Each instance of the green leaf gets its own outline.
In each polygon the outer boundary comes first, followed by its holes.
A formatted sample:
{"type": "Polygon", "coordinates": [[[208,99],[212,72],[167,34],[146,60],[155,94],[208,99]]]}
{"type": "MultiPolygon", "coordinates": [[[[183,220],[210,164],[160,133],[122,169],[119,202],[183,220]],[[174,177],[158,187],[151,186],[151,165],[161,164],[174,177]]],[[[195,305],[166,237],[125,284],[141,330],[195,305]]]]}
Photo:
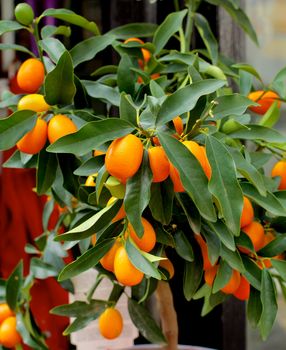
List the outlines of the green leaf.
{"type": "Polygon", "coordinates": [[[0,36],[5,33],[14,31],[22,29],[26,29],[28,28],[24,26],[15,21],[9,20],[1,20],[0,23],[0,36]]]}
{"type": "Polygon", "coordinates": [[[126,190],[124,200],[124,206],[128,220],[134,229],[136,233],[141,238],[143,234],[143,228],[141,220],[142,214],[145,208],[148,206],[151,194],[152,173],[149,167],[148,153],[145,149],[144,153],[142,163],[139,169],[135,175],[128,179],[126,186],[126,190]]]}
{"type": "Polygon", "coordinates": [[[36,168],[37,164],[37,155],[35,155],[30,158],[29,158],[27,162],[23,162],[23,160],[21,156],[21,152],[18,150],[16,150],[10,158],[4,163],[2,165],[3,168],[16,168],[20,169],[25,168],[36,168]]]}
{"type": "Polygon", "coordinates": [[[159,26],[154,34],[153,40],[153,44],[154,44],[156,49],[155,50],[154,54],[156,55],[157,54],[162,50],[169,40],[175,33],[181,29],[183,20],[186,14],[187,14],[187,10],[183,10],[181,11],[175,12],[168,15],[163,22],[159,26]]]}
{"type": "Polygon", "coordinates": [[[222,243],[220,254],[223,259],[228,262],[228,263],[232,268],[241,272],[242,273],[246,272],[245,271],[245,268],[242,261],[240,254],[236,251],[234,252],[230,250],[223,244],[222,243]]]}
{"type": "Polygon", "coordinates": [[[101,258],[107,253],[114,243],[114,239],[109,239],[101,241],[92,248],[88,250],[74,261],[63,268],[58,277],[58,281],[66,280],[78,275],[83,272],[97,265],[101,258]]]}
{"type": "Polygon", "coordinates": [[[267,269],[263,269],[262,272],[261,298],[262,306],[262,312],[259,324],[261,335],[263,340],[266,340],[269,335],[274,323],[278,309],[276,293],[276,289],[272,277],[270,273],[267,269]]]}
{"type": "Polygon", "coordinates": [[[282,278],[285,282],[286,280],[286,261],[282,260],[279,260],[274,258],[275,259],[271,259],[272,266],[276,269],[278,273],[282,278]]]}
{"type": "Polygon", "coordinates": [[[88,303],[87,303],[83,301],[76,301],[70,304],[68,304],[57,306],[50,310],[50,313],[56,315],[69,317],[73,317],[90,316],[94,314],[95,313],[99,313],[99,315],[104,311],[108,304],[106,301],[93,299],[88,303]]]}
{"type": "Polygon", "coordinates": [[[47,151],[57,153],[71,153],[77,155],[82,155],[86,154],[90,151],[96,149],[101,145],[108,141],[110,141],[120,137],[122,137],[132,132],[135,128],[129,122],[116,118],[109,118],[104,120],[96,121],[88,123],[81,128],[75,133],[66,136],[58,140],[47,148],[47,151]]]}
{"type": "Polygon", "coordinates": [[[116,214],[119,210],[122,204],[122,201],[117,201],[111,205],[106,207],[98,212],[82,223],[75,227],[65,233],[55,237],[55,241],[75,241],[83,239],[89,237],[96,232],[97,233],[110,223],[112,219],[116,214]]]}
{"type": "Polygon", "coordinates": [[[49,73],[47,75],[45,79],[45,99],[48,104],[53,105],[65,105],[72,104],[76,91],[76,86],[75,88],[73,69],[71,57],[69,53],[66,50],[61,56],[55,68],[49,73]]]}
{"type": "Polygon", "coordinates": [[[245,112],[247,108],[255,103],[251,100],[246,97],[239,94],[231,94],[233,95],[228,95],[217,97],[215,100],[217,103],[213,110],[213,114],[214,114],[216,120],[218,120],[230,115],[241,115],[245,112]]]}
{"type": "MultiPolygon", "coordinates": [[[[206,240],[208,257],[212,265],[216,264],[221,254],[222,247],[223,245],[217,236],[218,235],[214,235],[214,234],[210,228],[204,224],[203,223],[201,232],[206,240]]],[[[227,250],[226,246],[225,249],[227,250]]]]}
{"type": "Polygon", "coordinates": [[[281,216],[285,217],[286,215],[286,209],[278,199],[276,196],[269,192],[267,192],[266,196],[262,196],[257,190],[254,186],[248,183],[241,183],[241,187],[244,194],[246,196],[252,201],[256,202],[257,204],[271,213],[276,216],[281,216]]]}
{"type": "Polygon", "coordinates": [[[149,37],[153,35],[157,27],[157,25],[156,24],[148,23],[130,23],[132,24],[128,24],[120,26],[119,26],[109,31],[107,34],[115,36],[118,39],[127,39],[133,37],[149,37]]]}
{"type": "Polygon", "coordinates": [[[15,268],[9,277],[6,282],[6,301],[9,306],[14,311],[17,307],[18,299],[21,292],[22,287],[23,283],[23,261],[21,260],[15,268]]]}
{"type": "Polygon", "coordinates": [[[66,50],[65,46],[59,40],[55,38],[46,38],[38,42],[40,46],[45,52],[46,52],[51,60],[55,63],[57,63],[58,62],[60,58],[66,50]]]}
{"type": "Polygon", "coordinates": [[[122,119],[130,122],[131,124],[136,125],[137,125],[137,111],[132,100],[132,97],[124,92],[121,94],[119,110],[120,114],[120,119],[122,119]]]}
{"type": "Polygon", "coordinates": [[[232,271],[233,271],[229,265],[223,260],[221,260],[219,266],[213,286],[212,292],[215,293],[216,293],[223,288],[227,284],[230,279],[232,275],[232,271]]]}
{"type": "Polygon", "coordinates": [[[232,234],[226,226],[221,220],[217,220],[217,222],[213,223],[209,222],[207,223],[209,227],[213,230],[224,245],[229,249],[233,251],[237,250],[236,249],[233,235],[232,234]]]}
{"type": "Polygon", "coordinates": [[[134,73],[131,69],[133,66],[133,64],[131,59],[127,54],[123,54],[120,61],[118,66],[117,79],[118,87],[120,92],[125,92],[128,94],[133,95],[135,90],[135,87],[136,77],[134,73]]]}
{"type": "Polygon", "coordinates": [[[34,127],[36,120],[37,115],[35,112],[27,110],[22,110],[14,113],[8,117],[0,120],[0,150],[5,150],[9,149],[15,145],[24,135],[34,127]]]}
{"type": "Polygon", "coordinates": [[[280,235],[279,235],[273,240],[269,243],[263,248],[259,251],[259,255],[266,257],[274,257],[286,251],[286,234],[280,235]]]}
{"type": "Polygon", "coordinates": [[[212,175],[209,184],[209,190],[217,200],[218,209],[222,214],[226,224],[233,234],[238,236],[240,232],[240,220],[243,204],[242,192],[236,177],[236,171],[233,159],[228,151],[220,141],[211,136],[207,136],[206,141],[206,146],[207,156],[212,169],[212,175]]]}
{"type": "Polygon", "coordinates": [[[110,103],[115,106],[119,106],[120,104],[120,94],[117,88],[113,88],[103,84],[96,82],[84,80],[81,81],[84,86],[86,90],[88,95],[94,98],[96,98],[104,101],[105,102],[110,103]]]}
{"type": "Polygon", "coordinates": [[[190,301],[198,289],[200,285],[203,275],[202,260],[197,258],[192,262],[185,261],[184,275],[183,284],[183,289],[184,295],[187,301],[190,301]]]}
{"type": "Polygon", "coordinates": [[[176,193],[176,198],[182,208],[187,219],[190,227],[195,233],[199,233],[201,229],[201,217],[198,211],[198,210],[192,201],[189,196],[183,193],[176,193]]]}
{"type": "Polygon", "coordinates": [[[267,142],[280,143],[285,143],[286,141],[286,140],[285,136],[281,134],[277,131],[271,128],[266,127],[261,125],[249,124],[250,125],[246,125],[248,129],[244,128],[239,130],[237,130],[229,134],[232,138],[236,139],[255,140],[262,140],[267,142]]]}
{"type": "Polygon", "coordinates": [[[158,326],[154,320],[150,315],[147,310],[142,304],[138,304],[136,301],[129,298],[128,301],[128,311],[130,316],[133,323],[143,336],[152,343],[155,344],[166,345],[166,340],[161,330],[158,326]]]}
{"type": "Polygon", "coordinates": [[[247,96],[250,92],[252,87],[253,81],[253,76],[249,73],[243,70],[239,70],[239,90],[241,94],[247,96]]]}
{"type": "Polygon", "coordinates": [[[44,39],[50,37],[54,35],[63,35],[67,37],[70,37],[71,33],[71,29],[69,26],[59,25],[61,26],[47,25],[41,29],[41,37],[44,39]]]}
{"type": "Polygon", "coordinates": [[[137,247],[131,242],[130,237],[128,237],[125,247],[129,258],[132,264],[139,270],[145,274],[159,280],[161,279],[161,276],[159,272],[155,266],[149,261],[137,247]]]}
{"type": "Polygon", "coordinates": [[[96,173],[101,169],[104,164],[104,156],[97,156],[89,159],[83,163],[82,162],[81,166],[74,171],[74,174],[78,176],[87,176],[92,175],[96,173]]]}
{"type": "Polygon", "coordinates": [[[261,82],[262,82],[261,76],[259,74],[255,68],[249,64],[245,63],[235,63],[237,64],[233,64],[231,67],[244,71],[249,73],[255,77],[261,82]]]}
{"type": "Polygon", "coordinates": [[[99,76],[109,74],[116,74],[117,72],[118,67],[115,65],[107,65],[100,67],[96,69],[92,74],[91,72],[91,76],[99,76]]]}
{"type": "Polygon", "coordinates": [[[280,117],[280,108],[278,108],[278,101],[273,102],[270,107],[259,121],[259,125],[260,125],[271,128],[279,121],[280,117]]]}
{"type": "Polygon", "coordinates": [[[194,18],[195,25],[206,47],[208,51],[213,64],[217,64],[218,54],[218,44],[216,39],[206,18],[200,14],[199,13],[195,13],[194,18]]]}
{"type": "Polygon", "coordinates": [[[172,218],[173,201],[174,197],[174,191],[172,190],[171,179],[166,179],[168,180],[160,183],[152,183],[151,188],[151,195],[149,203],[149,207],[151,211],[153,218],[159,222],[164,225],[168,225],[172,218]]]}
{"type": "Polygon", "coordinates": [[[262,175],[249,161],[245,159],[239,150],[232,147],[227,147],[230,152],[232,156],[235,163],[237,169],[240,173],[243,176],[251,183],[255,186],[258,191],[262,196],[266,196],[266,188],[264,182],[263,176],[262,175]]]}
{"type": "Polygon", "coordinates": [[[165,133],[159,132],[158,134],[160,142],[166,153],[168,158],[177,169],[178,169],[182,183],[187,192],[190,196],[202,216],[207,220],[215,222],[216,220],[216,216],[212,202],[212,198],[208,189],[208,181],[198,161],[192,153],[179,141],[165,133]]]}
{"type": "Polygon", "coordinates": [[[257,290],[253,288],[251,288],[251,291],[249,299],[247,305],[247,316],[250,323],[254,327],[256,327],[258,324],[261,317],[262,309],[262,304],[260,298],[260,292],[257,290]]]}
{"type": "Polygon", "coordinates": [[[40,152],[38,156],[38,160],[37,183],[36,188],[37,186],[37,193],[40,195],[44,194],[49,190],[53,183],[55,179],[56,173],[56,169],[58,165],[56,155],[46,152],[45,148],[40,151],[40,152]]]}
{"type": "Polygon", "coordinates": [[[112,44],[115,39],[115,37],[111,35],[107,35],[98,36],[89,38],[79,43],[70,50],[70,55],[71,55],[74,67],[76,67],[80,64],[87,61],[92,60],[97,54],[105,49],[110,45],[112,44]]]}
{"type": "Polygon", "coordinates": [[[164,97],[165,95],[165,93],[162,87],[155,81],[151,79],[149,84],[150,86],[150,90],[152,95],[157,98],[164,97]]]}
{"type": "Polygon", "coordinates": [[[107,179],[109,175],[109,174],[106,170],[106,168],[104,164],[103,166],[98,172],[98,174],[96,180],[96,199],[99,204],[99,199],[105,182],[107,179]]]}
{"type": "Polygon", "coordinates": [[[183,231],[179,230],[179,231],[175,233],[174,237],[175,241],[175,247],[176,251],[180,257],[189,262],[195,261],[194,260],[194,254],[192,246],[189,241],[187,237],[185,235],[183,231]]]}
{"type": "Polygon", "coordinates": [[[45,17],[47,16],[56,18],[69,23],[73,24],[89,31],[96,35],[99,35],[99,30],[96,24],[96,23],[88,21],[83,17],[77,14],[70,10],[62,8],[60,9],[55,9],[52,8],[45,10],[42,14],[40,18],[45,17]]]}
{"type": "MultiPolygon", "coordinates": [[[[2,44],[1,42],[0,47],[0,51],[3,50],[14,50],[18,51],[23,52],[33,57],[35,57],[35,55],[29,50],[25,47],[20,45],[12,44],[2,44]]],[[[1,27],[1,22],[0,25],[1,27]]]]}
{"type": "Polygon", "coordinates": [[[251,252],[255,254],[255,252],[252,241],[251,240],[248,235],[241,231],[240,236],[236,237],[235,240],[236,244],[240,249],[240,247],[245,248],[251,252]]]}
{"type": "Polygon", "coordinates": [[[9,91],[4,91],[1,97],[0,108],[3,108],[10,107],[10,108],[15,106],[16,107],[20,99],[20,96],[14,94],[9,91]]]}
{"type": "Polygon", "coordinates": [[[258,42],[256,34],[254,29],[248,17],[242,9],[238,7],[233,5],[233,1],[231,0],[206,0],[207,2],[212,4],[215,5],[223,7],[240,27],[244,30],[255,43],[258,44],[258,42]]]}
{"type": "Polygon", "coordinates": [[[175,117],[191,110],[195,107],[200,97],[206,95],[213,93],[226,84],[226,82],[224,81],[212,79],[204,79],[206,80],[195,82],[192,84],[180,89],[173,94],[167,97],[163,103],[157,117],[156,124],[161,125],[166,123],[170,121],[175,117]]]}
{"type": "Polygon", "coordinates": [[[30,266],[30,271],[33,275],[36,278],[41,279],[45,279],[49,277],[57,276],[58,274],[58,270],[50,264],[46,263],[42,260],[39,258],[34,257],[31,259],[30,266]]]}
{"type": "Polygon", "coordinates": [[[250,283],[253,287],[260,291],[261,289],[261,270],[258,266],[253,260],[246,256],[242,256],[243,263],[245,267],[245,270],[244,274],[246,278],[250,283]]]}

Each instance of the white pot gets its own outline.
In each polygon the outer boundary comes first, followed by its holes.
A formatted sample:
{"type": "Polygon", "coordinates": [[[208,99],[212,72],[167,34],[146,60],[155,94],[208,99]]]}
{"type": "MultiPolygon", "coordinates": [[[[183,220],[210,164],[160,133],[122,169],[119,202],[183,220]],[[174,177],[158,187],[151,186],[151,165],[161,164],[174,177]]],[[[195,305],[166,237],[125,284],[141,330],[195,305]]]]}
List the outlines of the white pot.
{"type": "MultiPolygon", "coordinates": [[[[122,350],[159,350],[163,348],[158,345],[146,344],[142,345],[138,345],[121,349],[122,350]]],[[[210,348],[193,346],[185,345],[179,345],[178,348],[180,350],[216,350],[210,348]]]]}

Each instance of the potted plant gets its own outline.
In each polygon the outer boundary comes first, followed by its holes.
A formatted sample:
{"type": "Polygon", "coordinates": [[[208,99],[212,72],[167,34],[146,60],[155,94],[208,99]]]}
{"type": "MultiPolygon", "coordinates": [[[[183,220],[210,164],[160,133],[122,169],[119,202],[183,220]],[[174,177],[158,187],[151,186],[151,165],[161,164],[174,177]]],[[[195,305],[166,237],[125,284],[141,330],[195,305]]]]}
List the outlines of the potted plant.
{"type": "MultiPolygon", "coordinates": [[[[0,107],[7,107],[14,112],[0,122],[0,149],[4,150],[16,145],[17,149],[4,166],[37,169],[36,193],[50,196],[43,213],[44,233],[36,241],[34,246],[28,245],[25,250],[32,255],[29,275],[24,277],[21,261],[3,287],[14,338],[6,340],[4,322],[0,328],[0,341],[4,346],[21,348],[20,339],[32,348],[46,349],[44,337],[33,322],[29,307],[31,286],[37,278],[56,276],[65,288],[71,288],[70,279],[91,268],[97,268],[98,274],[85,300],[57,307],[50,312],[76,318],[65,331],[65,336],[82,328],[98,317],[101,334],[109,340],[120,336],[124,321],[115,306],[122,293],[128,294],[128,309],[133,323],[151,343],[163,345],[170,350],[177,349],[178,335],[175,312],[168,282],[176,269],[168,258],[168,250],[173,249],[184,261],[185,271],[182,286],[186,300],[204,298],[203,316],[231,296],[247,301],[248,319],[260,329],[263,340],[269,335],[277,312],[277,285],[285,292],[285,202],[286,174],[284,156],[286,138],[273,128],[279,118],[281,102],[285,99],[284,85],[285,69],[280,71],[269,86],[264,85],[258,72],[247,63],[235,63],[219,54],[218,44],[205,17],[198,12],[201,1],[186,1],[186,7],[171,14],[159,25],[140,23],[125,25],[101,34],[96,24],[66,9],[49,9],[36,18],[28,4],[19,4],[15,10],[16,21],[0,21],[0,33],[17,30],[28,30],[36,39],[39,57],[19,45],[0,45],[1,49],[21,50],[33,56],[22,64],[17,75],[18,84],[25,93],[21,95],[5,94],[0,107]],[[80,75],[80,64],[91,60],[108,47],[116,51],[119,58],[118,65],[101,66],[83,80],[80,75]],[[70,35],[69,23],[90,31],[91,36],[68,50],[59,38],[70,35]],[[146,300],[155,292],[160,308],[162,331],[144,307],[146,300]],[[105,277],[113,284],[108,300],[93,299],[93,293],[105,277]],[[199,49],[189,46],[195,27],[201,37],[206,49],[199,49]],[[55,206],[61,214],[54,230],[47,230],[48,219],[55,206]],[[41,27],[42,19],[49,16],[62,20],[66,25],[41,27]],[[66,265],[63,260],[69,250],[76,247],[79,254],[75,260],[66,265]],[[271,174],[265,171],[264,166],[271,159],[277,160],[271,174]],[[175,46],[167,45],[172,37],[175,46]],[[15,329],[15,313],[18,323],[15,329]]],[[[234,1],[205,0],[209,3],[224,7],[253,40],[257,40],[249,19],[234,1]]]]}

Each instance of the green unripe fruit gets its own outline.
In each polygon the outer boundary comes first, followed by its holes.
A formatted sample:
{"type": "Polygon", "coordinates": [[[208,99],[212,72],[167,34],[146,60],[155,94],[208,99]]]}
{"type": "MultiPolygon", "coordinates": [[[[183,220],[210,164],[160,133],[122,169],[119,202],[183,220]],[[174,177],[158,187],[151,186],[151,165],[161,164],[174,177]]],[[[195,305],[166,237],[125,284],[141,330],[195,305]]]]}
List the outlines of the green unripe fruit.
{"type": "Polygon", "coordinates": [[[15,14],[16,19],[19,23],[27,26],[31,24],[33,22],[34,16],[34,12],[32,8],[29,4],[25,3],[19,3],[16,7],[14,12],[15,14]]]}
{"type": "Polygon", "coordinates": [[[229,134],[234,132],[242,128],[243,126],[237,122],[233,119],[232,118],[228,120],[223,124],[223,125],[221,129],[225,134],[229,134]]]}

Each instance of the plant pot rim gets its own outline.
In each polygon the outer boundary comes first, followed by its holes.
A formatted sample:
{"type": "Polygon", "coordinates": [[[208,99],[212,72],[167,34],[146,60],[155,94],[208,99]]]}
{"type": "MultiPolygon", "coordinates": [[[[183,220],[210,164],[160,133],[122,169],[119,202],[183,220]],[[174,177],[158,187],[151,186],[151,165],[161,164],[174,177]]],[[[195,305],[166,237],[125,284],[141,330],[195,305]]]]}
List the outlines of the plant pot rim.
{"type": "MultiPolygon", "coordinates": [[[[138,349],[145,350],[143,349],[150,350],[158,350],[162,349],[162,347],[158,345],[148,344],[144,344],[140,345],[135,345],[131,347],[125,348],[123,349],[126,350],[140,350],[138,349]]],[[[217,349],[203,347],[187,345],[178,345],[178,349],[181,350],[215,350],[217,349]]],[[[123,350],[122,348],[121,350],[123,350]]]]}

